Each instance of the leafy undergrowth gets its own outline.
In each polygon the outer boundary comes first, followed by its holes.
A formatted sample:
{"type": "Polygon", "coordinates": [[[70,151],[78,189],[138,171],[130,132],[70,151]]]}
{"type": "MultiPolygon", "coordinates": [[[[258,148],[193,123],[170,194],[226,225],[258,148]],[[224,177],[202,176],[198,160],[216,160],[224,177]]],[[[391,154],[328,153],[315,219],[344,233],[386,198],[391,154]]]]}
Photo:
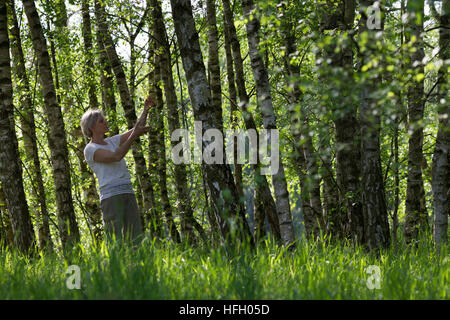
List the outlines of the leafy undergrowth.
{"type": "Polygon", "coordinates": [[[415,247],[402,246],[390,249],[377,256],[366,253],[363,249],[343,244],[331,244],[299,242],[294,250],[288,250],[268,242],[253,250],[203,247],[195,248],[169,243],[157,244],[147,239],[136,249],[120,244],[79,247],[68,256],[55,253],[39,255],[33,258],[27,258],[7,248],[0,251],[0,299],[449,299],[449,251],[447,246],[437,252],[430,241],[423,240],[415,247]],[[76,272],[67,272],[69,265],[78,265],[80,272],[81,289],[69,289],[67,285],[76,285],[76,272]],[[379,270],[379,283],[375,280],[379,270]]]}

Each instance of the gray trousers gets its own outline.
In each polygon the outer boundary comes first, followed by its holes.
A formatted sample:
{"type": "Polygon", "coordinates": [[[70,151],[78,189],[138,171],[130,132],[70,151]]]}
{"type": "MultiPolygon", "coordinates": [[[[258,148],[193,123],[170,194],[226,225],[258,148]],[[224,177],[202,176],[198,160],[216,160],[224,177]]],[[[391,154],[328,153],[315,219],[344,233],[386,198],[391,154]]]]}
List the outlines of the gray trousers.
{"type": "Polygon", "coordinates": [[[136,243],[140,240],[143,234],[141,221],[135,194],[127,193],[129,194],[121,194],[110,197],[101,201],[101,207],[102,209],[104,226],[106,237],[111,239],[112,236],[115,236],[116,240],[122,239],[131,240],[136,243]]]}

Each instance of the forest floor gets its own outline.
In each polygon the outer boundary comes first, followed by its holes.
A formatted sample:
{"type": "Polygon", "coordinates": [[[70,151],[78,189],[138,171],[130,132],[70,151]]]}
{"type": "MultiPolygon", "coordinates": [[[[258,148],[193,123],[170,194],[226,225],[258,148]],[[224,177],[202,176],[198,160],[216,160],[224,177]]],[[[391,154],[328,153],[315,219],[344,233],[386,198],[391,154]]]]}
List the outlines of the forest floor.
{"type": "Polygon", "coordinates": [[[430,240],[421,240],[415,248],[399,245],[384,252],[377,257],[352,246],[340,244],[307,243],[301,240],[293,251],[281,248],[268,241],[254,250],[216,248],[195,248],[169,243],[159,244],[146,240],[136,249],[121,245],[81,246],[67,257],[57,253],[43,254],[30,259],[6,248],[0,252],[0,299],[243,299],[247,300],[270,299],[449,299],[450,256],[448,247],[444,247],[437,253],[430,240]]]}

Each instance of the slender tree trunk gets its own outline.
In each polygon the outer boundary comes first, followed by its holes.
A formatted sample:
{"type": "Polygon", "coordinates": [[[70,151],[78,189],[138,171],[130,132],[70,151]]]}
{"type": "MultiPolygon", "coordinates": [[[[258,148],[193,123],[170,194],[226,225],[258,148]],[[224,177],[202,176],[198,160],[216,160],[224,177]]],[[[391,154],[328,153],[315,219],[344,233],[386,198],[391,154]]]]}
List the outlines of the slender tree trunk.
{"type": "MultiPolygon", "coordinates": [[[[271,130],[277,130],[276,119],[273,107],[269,80],[266,67],[264,65],[262,57],[259,52],[259,34],[260,24],[258,19],[254,16],[250,18],[251,14],[255,14],[255,7],[252,0],[242,0],[243,11],[245,16],[249,20],[246,24],[249,51],[259,104],[263,120],[264,128],[268,131],[269,141],[271,141],[271,130]]],[[[285,245],[291,245],[294,241],[294,230],[292,222],[292,218],[290,208],[289,197],[282,159],[279,159],[279,167],[277,172],[272,175],[273,182],[277,207],[277,211],[279,220],[281,237],[285,245]]]]}
{"type": "Polygon", "coordinates": [[[156,168],[158,172],[160,194],[163,210],[165,215],[168,228],[173,241],[180,242],[180,235],[176,227],[173,217],[173,213],[168,194],[167,185],[167,172],[164,130],[165,131],[164,125],[163,94],[160,86],[161,84],[161,60],[159,52],[155,52],[151,60],[154,66],[154,70],[149,79],[152,97],[154,97],[156,105],[150,112],[150,119],[152,119],[153,127],[152,129],[156,131],[155,138],[152,142],[156,148],[156,153],[157,157],[156,168]]]}
{"type": "MultiPolygon", "coordinates": [[[[107,28],[105,17],[105,10],[98,0],[95,0],[95,12],[99,29],[98,32],[104,36],[104,44],[108,57],[110,63],[114,72],[118,89],[119,89],[120,97],[129,129],[133,127],[137,120],[134,103],[131,97],[124,71],[116,51],[113,40],[107,28]]],[[[156,236],[162,236],[162,227],[160,213],[153,209],[155,201],[153,187],[149,176],[147,170],[145,159],[142,154],[139,138],[132,146],[132,152],[136,165],[136,169],[139,181],[142,187],[142,191],[144,200],[144,208],[147,216],[146,223],[151,223],[152,229],[156,236]]]]}
{"type": "Polygon", "coordinates": [[[212,209],[212,208],[209,203],[208,191],[206,186],[206,182],[203,173],[202,174],[202,181],[203,191],[205,199],[205,206],[207,213],[207,214],[211,229],[211,237],[212,243],[213,245],[220,244],[220,227],[217,218],[212,209]]]}
{"type": "Polygon", "coordinates": [[[84,45],[86,60],[86,73],[88,85],[89,94],[89,105],[91,109],[97,109],[98,105],[97,95],[96,94],[95,75],[92,71],[94,70],[94,56],[92,50],[92,36],[90,14],[90,0],[82,0],[81,6],[82,12],[82,33],[84,45]]]}
{"type": "MultiPolygon", "coordinates": [[[[232,49],[233,58],[236,74],[236,85],[240,103],[243,118],[247,130],[254,130],[257,132],[256,124],[252,114],[248,111],[249,99],[245,85],[245,81],[243,59],[241,55],[240,45],[235,28],[233,14],[230,5],[229,0],[222,0],[226,25],[225,26],[229,35],[230,45],[232,49]]],[[[261,175],[261,169],[259,163],[255,165],[252,165],[252,169],[255,181],[256,188],[261,195],[259,198],[263,201],[263,206],[257,206],[254,214],[262,221],[264,215],[267,215],[270,227],[274,236],[277,241],[281,240],[280,227],[275,201],[274,201],[265,175],[261,175]]],[[[256,194],[255,195],[255,199],[257,199],[256,194]]]]}
{"type": "MultiPolygon", "coordinates": [[[[84,185],[88,188],[83,190],[83,195],[86,206],[85,207],[87,213],[86,218],[90,228],[93,232],[94,237],[99,242],[102,238],[101,209],[99,203],[99,197],[96,189],[95,178],[92,172],[88,168],[85,161],[83,152],[86,142],[84,138],[79,123],[74,126],[69,126],[72,137],[74,141],[74,151],[79,161],[81,176],[84,185]]],[[[55,11],[56,21],[55,25],[57,30],[56,42],[60,51],[66,53],[70,53],[69,40],[69,32],[67,24],[68,20],[64,1],[56,2],[55,11]]],[[[70,92],[74,86],[74,82],[72,72],[72,67],[70,63],[59,66],[57,62],[56,52],[53,45],[51,52],[55,78],[65,80],[61,82],[65,91],[70,92]],[[59,76],[61,73],[63,76],[59,76]]],[[[66,95],[62,100],[67,110],[74,109],[73,99],[66,95]]],[[[89,37],[90,29],[89,24],[89,32],[84,24],[83,29],[83,38],[89,37]]],[[[92,101],[97,101],[96,97],[89,97],[90,101],[90,107],[96,109],[97,105],[92,105],[92,101]]],[[[86,69],[86,75],[91,75],[93,68],[93,63],[91,62],[91,68],[86,69]]],[[[93,91],[89,90],[89,95],[93,94],[95,96],[95,86],[93,91]]],[[[58,81],[56,87],[57,91],[60,90],[58,81]]],[[[59,103],[62,97],[57,97],[59,103]]],[[[86,54],[91,54],[88,50],[86,54]]]]}
{"type": "Polygon", "coordinates": [[[101,68],[102,101],[102,109],[105,115],[108,119],[110,126],[111,134],[115,135],[119,133],[119,130],[117,122],[117,116],[115,94],[113,79],[114,77],[110,62],[109,62],[104,43],[104,39],[105,35],[101,33],[98,27],[98,21],[97,24],[97,31],[96,33],[99,61],[101,68]]]}
{"type": "Polygon", "coordinates": [[[135,66],[136,62],[136,57],[135,40],[136,39],[133,38],[129,39],[128,43],[130,47],[130,60],[129,81],[130,95],[132,100],[135,101],[136,95],[135,97],[136,81],[136,70],[135,66]]]}
{"type": "Polygon", "coordinates": [[[211,92],[211,101],[214,106],[215,117],[220,125],[219,130],[223,131],[222,102],[222,95],[220,75],[218,32],[216,22],[216,15],[215,0],[206,0],[207,17],[208,29],[207,33],[209,46],[208,47],[208,65],[209,81],[211,92]]]}
{"type": "MultiPolygon", "coordinates": [[[[237,129],[237,94],[235,82],[235,76],[233,64],[233,59],[232,55],[231,42],[228,25],[226,20],[224,20],[224,39],[226,58],[226,68],[227,72],[228,89],[230,104],[230,111],[232,127],[234,130],[237,129]]],[[[242,171],[242,165],[238,163],[237,158],[237,148],[235,148],[233,158],[234,178],[240,199],[243,200],[244,198],[242,171]]],[[[237,144],[237,138],[233,138],[235,139],[234,143],[237,144]]]]}
{"type": "MultiPolygon", "coordinates": [[[[432,186],[434,198],[434,239],[438,248],[443,244],[447,243],[448,220],[450,216],[450,118],[450,106],[448,96],[448,63],[444,63],[439,69],[438,74],[437,100],[440,105],[438,106],[439,122],[439,126],[433,158],[432,175],[432,186]]],[[[443,0],[442,5],[442,12],[439,18],[439,23],[440,27],[439,32],[439,56],[442,61],[448,61],[450,58],[450,29],[450,0],[443,0]]]]}
{"type": "MultiPolygon", "coordinates": [[[[329,65],[333,70],[333,79],[339,79],[340,88],[335,88],[335,81],[329,81],[330,90],[338,90],[340,95],[332,100],[332,106],[335,117],[334,121],[336,134],[335,138],[336,152],[336,177],[339,190],[340,202],[346,204],[347,218],[342,227],[345,235],[349,235],[357,243],[364,243],[364,227],[359,180],[361,175],[360,158],[359,125],[357,119],[357,107],[351,95],[354,89],[353,80],[353,51],[351,41],[347,36],[341,48],[336,48],[336,40],[324,48],[324,61],[330,61],[329,65]]],[[[326,14],[322,15],[321,30],[327,30],[338,29],[342,31],[348,31],[352,29],[355,15],[355,0],[342,0],[334,10],[329,1],[325,8],[326,14]]]]}
{"type": "Polygon", "coordinates": [[[19,28],[13,0],[9,1],[9,8],[11,24],[10,32],[11,46],[11,51],[13,59],[14,70],[17,78],[17,89],[21,96],[20,100],[21,108],[21,126],[23,134],[24,146],[25,154],[27,161],[30,165],[30,171],[32,174],[32,179],[33,189],[39,202],[40,210],[36,208],[36,216],[38,231],[39,248],[43,250],[47,249],[52,250],[53,246],[50,235],[48,210],[45,196],[45,192],[38,150],[33,106],[28,78],[25,68],[25,61],[21,41],[19,28]]]}
{"type": "MultiPolygon", "coordinates": [[[[159,158],[159,145],[158,141],[159,137],[159,130],[156,126],[155,115],[156,111],[151,108],[148,118],[150,122],[150,129],[148,133],[148,148],[146,156],[147,158],[149,177],[154,188],[154,195],[153,210],[161,214],[161,220],[162,218],[163,208],[162,199],[158,185],[159,183],[159,172],[158,168],[159,158]]],[[[150,83],[154,82],[154,62],[151,62],[154,58],[155,51],[153,38],[156,36],[150,27],[149,32],[149,57],[148,57],[150,68],[152,68],[149,72],[150,83]]],[[[150,93],[155,101],[155,90],[151,88],[150,93]]],[[[164,231],[165,233],[165,229],[163,226],[164,231]]]]}
{"type": "MultiPolygon", "coordinates": [[[[265,198],[263,195],[262,185],[267,185],[267,180],[260,175],[256,176],[259,172],[259,169],[255,165],[251,167],[254,175],[255,175],[256,185],[254,191],[254,205],[253,209],[254,221],[254,237],[257,242],[266,235],[265,222],[265,217],[268,212],[265,212],[265,207],[264,200],[271,200],[272,208],[272,216],[276,216],[276,211],[275,204],[269,190],[270,198],[265,198]]],[[[231,44],[230,28],[228,24],[229,23],[225,18],[224,25],[224,31],[227,71],[227,75],[229,96],[231,121],[233,130],[237,130],[237,93],[235,83],[235,75],[233,65],[233,60],[231,44]]],[[[233,151],[233,164],[235,182],[241,202],[245,199],[242,180],[242,165],[238,161],[237,148],[235,147],[233,151]]],[[[246,121],[247,130],[250,127],[256,131],[256,127],[253,119],[246,121]],[[254,125],[247,125],[250,121],[254,125]]],[[[234,147],[237,146],[238,138],[233,136],[234,147]]],[[[248,104],[248,97],[245,98],[248,104]]],[[[252,118],[251,114],[248,118],[252,118]]],[[[279,229],[277,221],[277,227],[279,229]]]]}
{"type": "Polygon", "coordinates": [[[399,136],[399,121],[397,116],[395,120],[394,137],[394,161],[395,165],[394,170],[394,183],[395,187],[394,192],[394,208],[392,218],[392,242],[395,244],[397,241],[397,232],[399,223],[398,222],[398,214],[400,202],[399,193],[400,195],[400,187],[399,164],[399,144],[398,140],[399,136]]]}
{"type": "Polygon", "coordinates": [[[96,241],[101,241],[103,237],[102,233],[103,229],[102,224],[102,219],[101,208],[99,204],[99,196],[97,192],[95,177],[88,167],[83,152],[86,142],[84,141],[80,126],[76,125],[72,130],[72,134],[75,139],[76,146],[73,148],[79,162],[80,169],[82,176],[83,185],[87,185],[87,188],[83,189],[83,195],[85,203],[85,209],[87,213],[87,221],[96,241]]]}
{"type": "MultiPolygon", "coordinates": [[[[140,184],[139,179],[137,179],[136,182],[136,198],[138,206],[138,208],[144,208],[144,200],[142,194],[142,188],[140,184]]],[[[146,225],[146,218],[149,218],[143,216],[145,215],[141,214],[141,225],[144,226],[146,225]]],[[[135,166],[135,171],[134,173],[136,177],[137,175],[137,169],[135,166]]]]}
{"type": "Polygon", "coordinates": [[[255,188],[254,195],[254,233],[255,241],[258,242],[266,236],[265,219],[263,199],[262,200],[263,197],[260,192],[260,188],[255,188]]]}
{"type": "Polygon", "coordinates": [[[14,243],[17,248],[25,253],[30,253],[34,248],[35,242],[35,238],[24,190],[22,176],[22,170],[18,148],[18,144],[15,130],[11,75],[7,21],[7,10],[5,1],[1,1],[0,4],[0,180],[4,190],[6,201],[14,235],[14,243]]]}
{"type": "MultiPolygon", "coordinates": [[[[153,24],[156,47],[159,56],[159,60],[161,67],[161,77],[163,81],[168,117],[169,132],[173,132],[181,127],[177,103],[177,98],[172,71],[170,46],[167,38],[167,34],[164,23],[160,3],[156,0],[151,0],[153,24]]],[[[182,240],[195,241],[194,228],[206,242],[206,237],[205,232],[202,227],[193,216],[193,211],[189,196],[186,167],[185,164],[179,164],[174,166],[174,175],[178,199],[180,205],[181,231],[182,240]]],[[[176,145],[177,141],[171,141],[172,147],[176,145]]]]}
{"type": "MultiPolygon", "coordinates": [[[[337,179],[340,191],[341,203],[346,203],[347,215],[347,220],[344,227],[345,233],[349,234],[355,243],[364,243],[364,232],[363,213],[361,201],[360,186],[359,180],[361,175],[360,159],[361,161],[359,134],[359,126],[356,114],[357,107],[352,100],[351,96],[353,88],[351,85],[344,88],[343,94],[344,98],[338,103],[336,112],[339,116],[335,122],[336,133],[335,142],[337,146],[336,156],[337,170],[337,179]],[[348,99],[353,106],[349,109],[346,100],[348,99]]],[[[341,67],[345,78],[351,81],[353,72],[352,68],[353,62],[352,50],[349,43],[336,62],[337,66],[341,67]]]]}
{"type": "MultiPolygon", "coordinates": [[[[362,195],[365,241],[366,246],[371,250],[374,250],[388,247],[390,243],[390,238],[387,208],[385,198],[384,185],[381,166],[380,151],[380,137],[381,113],[377,112],[378,105],[376,100],[372,97],[377,90],[377,86],[381,81],[381,77],[367,79],[361,91],[360,117],[361,121],[361,139],[362,173],[362,195]]],[[[365,65],[378,53],[376,48],[371,45],[376,42],[375,34],[378,30],[369,30],[367,26],[367,17],[365,10],[370,6],[374,4],[374,0],[362,0],[360,9],[361,17],[359,29],[360,34],[366,33],[368,38],[373,40],[367,42],[365,50],[361,55],[362,62],[361,65],[365,65]]]]}
{"type": "MultiPolygon", "coordinates": [[[[310,195],[308,189],[306,185],[307,177],[306,160],[304,152],[303,147],[294,142],[293,149],[294,149],[293,154],[295,158],[294,165],[295,163],[295,168],[300,180],[301,200],[304,229],[305,236],[308,240],[315,238],[319,228],[318,227],[317,220],[314,219],[314,212],[311,206],[310,195]]],[[[295,121],[292,121],[291,125],[296,126],[295,120],[297,115],[294,114],[290,117],[295,121]]],[[[291,132],[295,130],[291,128],[291,132]]]]}
{"type": "MultiPolygon", "coordinates": [[[[189,0],[171,0],[172,13],[184,69],[187,78],[189,93],[193,108],[195,121],[201,121],[203,130],[214,129],[218,129],[221,125],[215,116],[216,112],[211,112],[214,107],[211,100],[210,89],[208,85],[203,59],[193,17],[191,4],[189,0]]],[[[203,173],[211,194],[212,205],[217,216],[223,237],[227,243],[231,244],[232,237],[245,241],[249,238],[252,242],[252,236],[247,222],[245,216],[245,210],[242,204],[239,203],[239,199],[235,183],[229,165],[225,164],[209,164],[202,162],[203,173]]],[[[210,144],[202,139],[201,151],[210,144]]]]}
{"type": "MultiPolygon", "coordinates": [[[[319,222],[322,220],[321,213],[319,216],[313,207],[312,194],[310,193],[311,189],[311,185],[309,183],[313,179],[308,179],[308,163],[305,151],[306,146],[300,144],[303,136],[301,132],[304,128],[302,125],[294,106],[298,103],[300,94],[301,93],[297,92],[291,94],[290,101],[292,105],[290,109],[291,121],[290,129],[294,140],[294,154],[293,154],[295,161],[297,170],[300,180],[302,207],[303,219],[306,237],[309,239],[318,238],[320,231],[320,226],[319,222]]],[[[319,202],[320,200],[320,190],[319,192],[319,202]]]]}
{"type": "Polygon", "coordinates": [[[45,104],[45,111],[48,121],[50,131],[48,137],[51,155],[55,188],[56,199],[58,210],[58,225],[63,247],[79,241],[80,237],[78,226],[74,212],[71,189],[70,167],[64,123],[60,107],[56,98],[55,88],[52,76],[49,57],[46,42],[36,8],[33,0],[24,0],[23,3],[30,27],[33,46],[36,54],[39,67],[39,77],[42,85],[45,104]]]}
{"type": "MultiPolygon", "coordinates": [[[[307,188],[301,192],[307,197],[301,199],[303,204],[309,202],[311,217],[305,217],[305,230],[308,238],[312,236],[317,238],[322,230],[324,234],[326,230],[325,220],[323,216],[320,194],[320,180],[318,173],[317,161],[314,150],[312,138],[310,134],[311,130],[309,126],[309,122],[306,109],[302,104],[300,107],[300,112],[297,116],[296,106],[301,103],[301,93],[299,86],[300,66],[295,63],[291,63],[291,56],[297,51],[295,47],[296,42],[296,38],[292,28],[292,24],[286,10],[284,10],[284,15],[282,25],[285,49],[285,67],[289,77],[286,81],[288,86],[292,88],[289,97],[291,105],[291,116],[292,114],[291,130],[294,140],[297,159],[304,163],[298,165],[301,167],[306,167],[307,177],[303,175],[307,180],[302,184],[307,188]],[[301,160],[297,158],[302,156],[301,160]],[[307,221],[312,223],[306,224],[307,221]]],[[[308,210],[303,213],[309,213],[308,210]]]]}
{"type": "MultiPolygon", "coordinates": [[[[393,137],[394,149],[394,162],[395,166],[393,167],[394,171],[394,206],[392,216],[392,243],[396,246],[397,241],[399,222],[398,216],[400,204],[400,172],[399,168],[400,164],[399,159],[399,145],[400,125],[405,113],[406,109],[404,106],[405,102],[404,93],[401,87],[395,91],[399,102],[399,111],[395,112],[394,129],[393,137]]],[[[404,54],[405,49],[404,44],[404,35],[405,31],[404,24],[402,23],[399,36],[401,52],[401,67],[402,73],[405,71],[404,54]]],[[[400,0],[400,16],[404,17],[403,16],[405,12],[405,0],[400,0]]]]}
{"type": "Polygon", "coordinates": [[[324,216],[327,222],[327,233],[334,239],[343,239],[344,237],[342,226],[346,215],[342,209],[339,200],[339,193],[334,173],[331,154],[331,150],[332,148],[329,134],[324,132],[319,142],[319,154],[321,155],[323,186],[324,212],[324,216]]]}
{"type": "MultiPolygon", "coordinates": [[[[412,78],[409,85],[407,94],[408,104],[408,131],[412,132],[409,138],[408,167],[407,189],[406,193],[405,222],[404,236],[407,243],[418,239],[419,233],[427,230],[428,226],[428,218],[425,200],[425,193],[422,173],[423,151],[423,126],[420,122],[423,120],[425,100],[424,99],[424,80],[412,78]]],[[[415,1],[408,0],[407,5],[408,20],[409,25],[407,29],[408,40],[409,42],[413,36],[417,39],[413,46],[416,50],[410,54],[408,67],[413,69],[413,75],[424,74],[424,67],[421,60],[424,58],[423,30],[424,8],[424,0],[415,1]],[[419,63],[416,67],[414,63],[419,63]],[[420,15],[420,19],[416,18],[420,15]]]]}
{"type": "MultiPolygon", "coordinates": [[[[328,131],[320,135],[319,144],[319,155],[321,159],[321,174],[323,181],[324,216],[327,222],[327,231],[333,239],[343,239],[348,236],[348,215],[346,207],[344,204],[345,200],[342,190],[340,190],[337,171],[338,171],[337,159],[335,159],[336,165],[333,167],[332,148],[336,149],[336,154],[341,151],[336,143],[336,138],[333,144],[330,134],[336,134],[336,124],[333,129],[330,122],[328,131]]],[[[332,57],[336,65],[336,57],[330,53],[334,50],[333,44],[330,48],[324,47],[324,51],[316,53],[316,66],[320,69],[319,78],[325,85],[326,91],[333,90],[330,79],[330,69],[321,67],[322,61],[333,62],[332,57]]],[[[321,5],[321,9],[325,12],[321,12],[321,31],[328,29],[332,29],[337,27],[337,22],[332,10],[328,10],[329,6],[325,5],[325,10],[321,5]]],[[[332,103],[327,103],[326,107],[334,111],[335,105],[332,103]]],[[[332,69],[341,71],[341,68],[335,67],[332,69]]]]}

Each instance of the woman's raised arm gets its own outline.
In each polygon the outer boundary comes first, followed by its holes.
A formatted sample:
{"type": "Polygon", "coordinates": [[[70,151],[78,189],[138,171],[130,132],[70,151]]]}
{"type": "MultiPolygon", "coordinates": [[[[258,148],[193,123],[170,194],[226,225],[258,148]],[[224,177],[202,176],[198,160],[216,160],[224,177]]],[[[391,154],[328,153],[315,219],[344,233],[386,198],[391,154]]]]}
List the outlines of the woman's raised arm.
{"type": "MultiPolygon", "coordinates": [[[[154,106],[155,104],[151,98],[150,94],[146,99],[144,103],[144,110],[138,120],[135,126],[139,123],[143,126],[145,125],[147,118],[148,112],[151,106],[154,106]]],[[[127,141],[129,137],[134,129],[134,128],[120,135],[120,145],[121,145],[126,141],[127,141]]]]}
{"type": "Polygon", "coordinates": [[[108,163],[121,161],[129,150],[134,140],[149,131],[150,127],[145,127],[142,123],[138,121],[133,129],[130,130],[128,136],[127,140],[118,147],[114,152],[104,149],[97,149],[94,154],[93,159],[97,162],[108,163]]]}

